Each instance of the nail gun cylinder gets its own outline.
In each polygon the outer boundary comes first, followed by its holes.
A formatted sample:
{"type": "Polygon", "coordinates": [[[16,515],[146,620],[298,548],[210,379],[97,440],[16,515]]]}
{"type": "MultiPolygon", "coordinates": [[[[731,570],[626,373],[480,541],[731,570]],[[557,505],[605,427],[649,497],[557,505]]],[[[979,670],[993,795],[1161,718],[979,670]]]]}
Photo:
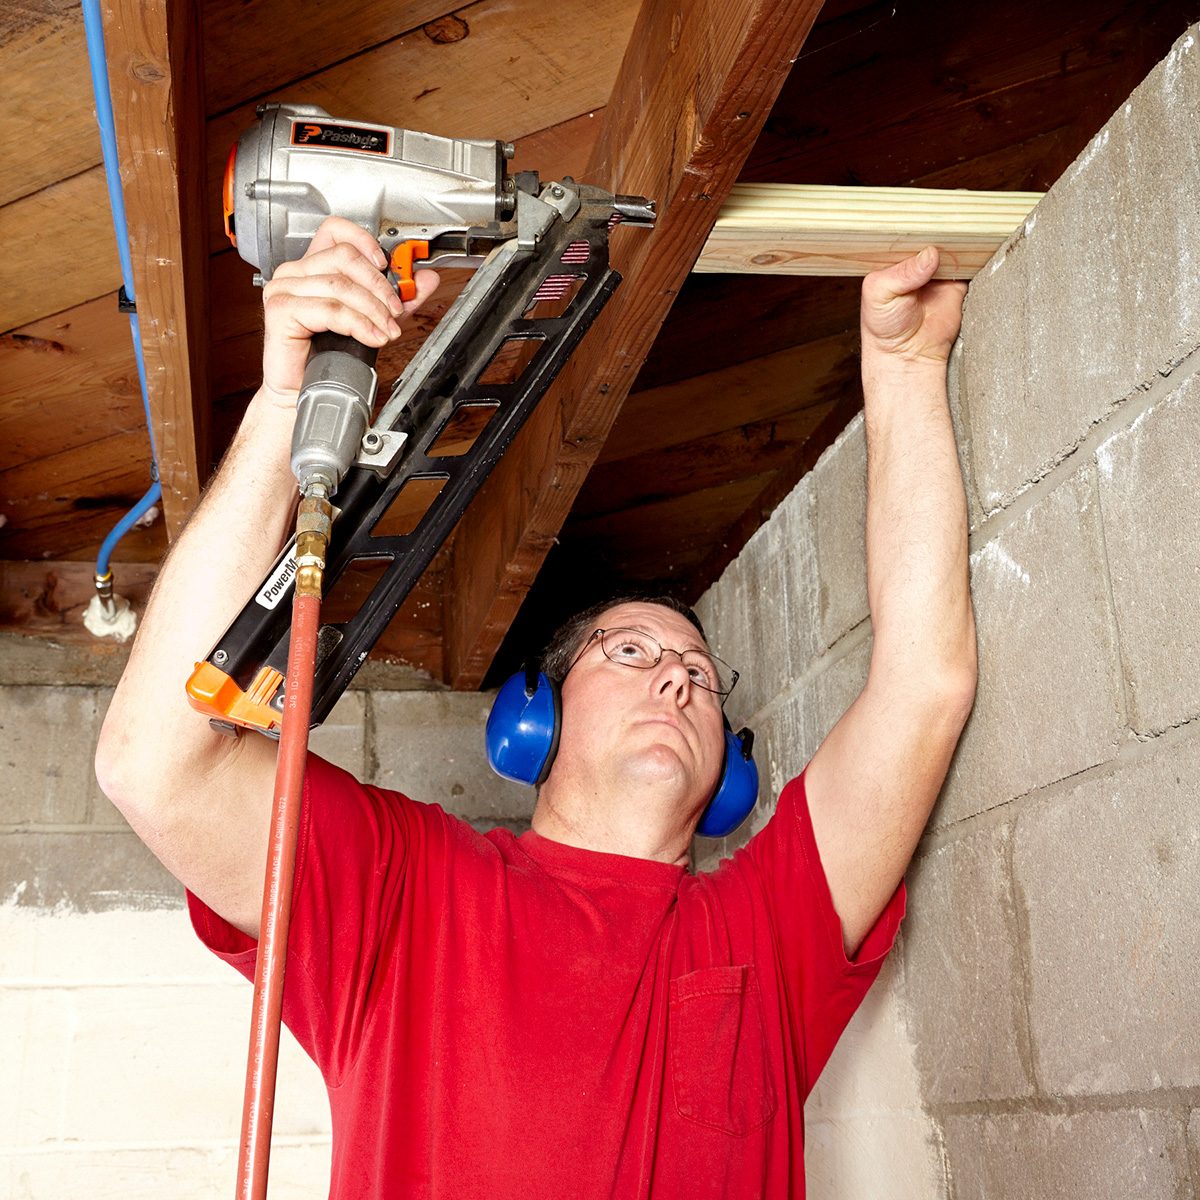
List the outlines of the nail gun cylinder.
{"type": "Polygon", "coordinates": [[[297,406],[297,416],[292,439],[291,465],[302,493],[307,494],[314,484],[323,484],[328,494],[333,495],[357,454],[371,417],[377,383],[374,364],[378,351],[338,334],[319,334],[314,339],[297,406]]]}

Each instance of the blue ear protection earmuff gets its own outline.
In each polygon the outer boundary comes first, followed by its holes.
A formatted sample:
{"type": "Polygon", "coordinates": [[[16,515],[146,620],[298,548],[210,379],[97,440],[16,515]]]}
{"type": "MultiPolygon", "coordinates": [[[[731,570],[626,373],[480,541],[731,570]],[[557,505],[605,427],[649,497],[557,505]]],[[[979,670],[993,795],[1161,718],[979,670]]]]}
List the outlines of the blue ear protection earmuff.
{"type": "Polygon", "coordinates": [[[561,701],[558,687],[532,664],[527,664],[524,670],[510,677],[497,693],[486,724],[486,744],[488,760],[493,770],[502,777],[533,786],[541,784],[548,775],[558,747],[561,718],[561,701]]]}
{"type": "MultiPolygon", "coordinates": [[[[489,764],[502,777],[533,786],[541,784],[549,774],[558,746],[561,723],[561,702],[558,686],[531,663],[507,680],[496,696],[486,726],[486,745],[489,764]]],[[[696,828],[699,835],[712,838],[726,837],[744,821],[756,803],[759,783],[757,767],[752,758],[753,733],[745,728],[735,735],[725,720],[725,754],[719,783],[696,828]]]]}
{"type": "Polygon", "coordinates": [[[702,815],[695,832],[703,837],[716,838],[728,836],[746,819],[756,803],[759,785],[758,769],[752,757],[754,735],[747,727],[734,734],[726,719],[724,732],[725,742],[725,756],[718,787],[702,815]]]}

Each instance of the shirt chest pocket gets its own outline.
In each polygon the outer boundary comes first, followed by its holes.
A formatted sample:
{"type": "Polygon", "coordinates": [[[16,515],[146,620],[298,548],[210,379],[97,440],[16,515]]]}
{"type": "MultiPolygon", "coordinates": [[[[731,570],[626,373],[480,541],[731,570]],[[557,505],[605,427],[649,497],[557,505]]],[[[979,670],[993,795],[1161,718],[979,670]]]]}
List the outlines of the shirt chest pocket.
{"type": "Polygon", "coordinates": [[[699,969],[671,981],[670,1010],[670,1062],[676,1110],[683,1118],[736,1135],[744,1135],[763,1125],[775,1114],[777,1099],[769,1066],[760,994],[754,968],[748,964],[699,969]]]}

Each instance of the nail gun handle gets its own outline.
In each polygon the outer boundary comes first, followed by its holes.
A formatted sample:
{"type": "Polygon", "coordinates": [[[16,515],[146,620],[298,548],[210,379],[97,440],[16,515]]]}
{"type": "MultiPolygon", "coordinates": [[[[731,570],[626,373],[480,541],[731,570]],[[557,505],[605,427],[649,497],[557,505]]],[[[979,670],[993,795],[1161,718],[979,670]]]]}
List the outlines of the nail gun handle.
{"type": "MultiPolygon", "coordinates": [[[[369,347],[349,336],[330,332],[322,332],[312,335],[309,366],[318,355],[329,352],[339,352],[348,354],[370,368],[374,369],[379,351],[379,347],[369,347]]],[[[305,381],[307,384],[308,374],[306,369],[305,381]]]]}
{"type": "Polygon", "coordinates": [[[377,384],[375,365],[379,348],[367,346],[346,335],[324,332],[314,335],[297,405],[297,417],[292,440],[291,465],[303,495],[316,483],[324,486],[327,497],[334,494],[357,454],[372,414],[377,384]]]}

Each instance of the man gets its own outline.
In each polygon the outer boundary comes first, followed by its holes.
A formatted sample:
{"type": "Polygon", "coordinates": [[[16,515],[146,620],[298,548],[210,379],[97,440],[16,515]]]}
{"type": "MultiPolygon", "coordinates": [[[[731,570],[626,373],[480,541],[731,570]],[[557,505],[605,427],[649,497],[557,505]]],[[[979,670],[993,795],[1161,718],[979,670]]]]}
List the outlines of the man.
{"type": "MultiPolygon", "coordinates": [[[[686,614],[660,602],[620,602],[568,630],[547,660],[562,692],[561,742],[526,836],[494,831],[485,838],[438,809],[363,785],[318,759],[309,759],[284,1018],[321,1068],[331,1091],[335,1197],[778,1197],[803,1195],[803,1100],[891,945],[904,905],[902,879],[972,703],[975,679],[974,631],[967,583],[965,502],[946,401],[946,359],[958,329],[964,286],[931,281],[938,255],[932,248],[863,284],[863,373],[869,451],[867,549],[874,640],[867,684],[749,846],[711,875],[687,874],[688,844],[722,767],[722,677],[702,633],[686,614]]],[[[186,707],[181,689],[193,663],[220,635],[288,533],[290,429],[310,336],[327,328],[379,346],[397,335],[404,308],[384,283],[380,248],[358,227],[331,218],[301,261],[280,269],[265,291],[264,379],[222,468],[163,569],[103,731],[96,764],[105,790],[167,867],[186,885],[197,933],[243,973],[252,974],[274,770],[274,745],[262,738],[221,739],[186,707]]],[[[419,304],[437,280],[419,277],[419,304]]]]}

